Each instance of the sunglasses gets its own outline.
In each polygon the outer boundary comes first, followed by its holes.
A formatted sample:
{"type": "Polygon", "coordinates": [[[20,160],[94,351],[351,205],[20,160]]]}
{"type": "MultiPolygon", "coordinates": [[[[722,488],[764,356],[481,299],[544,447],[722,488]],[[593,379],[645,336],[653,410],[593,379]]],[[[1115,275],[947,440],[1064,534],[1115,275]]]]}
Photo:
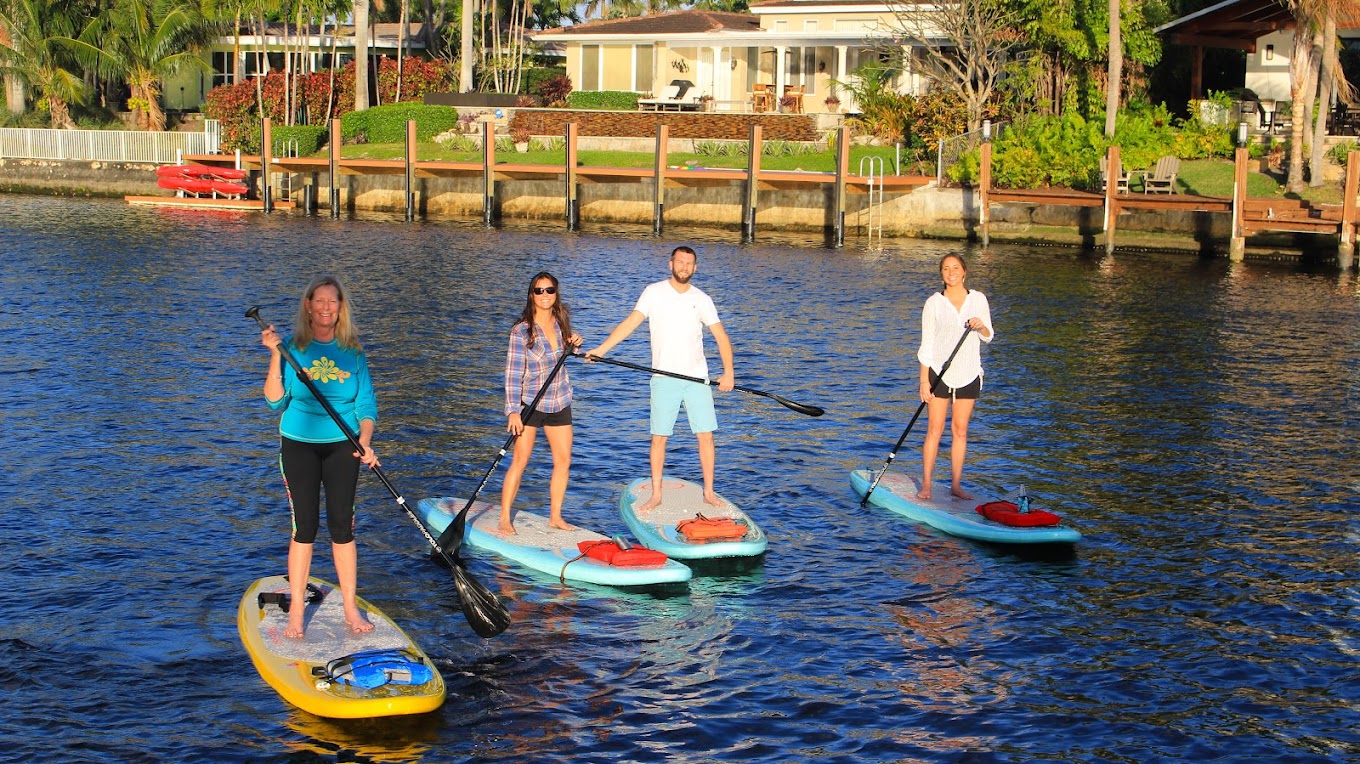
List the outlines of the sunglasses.
{"type": "Polygon", "coordinates": [[[557,288],[551,286],[549,287],[533,287],[532,292],[536,295],[542,295],[544,294],[553,295],[557,293],[557,288]]]}

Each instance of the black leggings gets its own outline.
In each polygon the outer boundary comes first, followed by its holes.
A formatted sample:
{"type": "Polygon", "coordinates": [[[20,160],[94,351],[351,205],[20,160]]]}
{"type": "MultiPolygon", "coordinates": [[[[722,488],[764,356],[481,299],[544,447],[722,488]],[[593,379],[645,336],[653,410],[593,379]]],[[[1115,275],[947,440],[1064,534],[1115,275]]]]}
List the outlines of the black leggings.
{"type": "Polygon", "coordinates": [[[320,492],[324,484],[327,503],[327,524],[332,543],[343,544],[354,541],[354,505],[360,461],[353,456],[354,448],[347,440],[333,443],[305,443],[281,437],[280,464],[291,509],[294,542],[313,544],[320,524],[320,492]]]}

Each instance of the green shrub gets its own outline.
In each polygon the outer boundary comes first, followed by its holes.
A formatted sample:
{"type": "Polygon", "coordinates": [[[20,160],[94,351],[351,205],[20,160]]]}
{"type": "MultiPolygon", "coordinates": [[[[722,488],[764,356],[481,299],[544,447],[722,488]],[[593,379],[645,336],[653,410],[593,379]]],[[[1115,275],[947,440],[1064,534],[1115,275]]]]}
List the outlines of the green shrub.
{"type": "Polygon", "coordinates": [[[342,138],[349,140],[362,134],[368,143],[400,143],[405,141],[407,120],[414,120],[417,124],[417,140],[428,141],[435,136],[458,127],[459,115],[456,107],[427,105],[409,102],[402,102],[370,108],[364,111],[347,113],[341,119],[342,138]]]}
{"type": "Polygon", "coordinates": [[[272,151],[277,156],[285,155],[291,148],[290,143],[296,140],[297,150],[297,155],[305,157],[317,153],[326,141],[328,131],[327,127],[319,125],[301,125],[297,126],[276,126],[271,129],[273,146],[272,151]]]}
{"type": "Polygon", "coordinates": [[[524,70],[522,75],[520,93],[538,95],[544,95],[544,88],[546,83],[559,77],[566,77],[565,67],[532,67],[524,70]]]}
{"type": "Polygon", "coordinates": [[[1349,151],[1360,151],[1360,138],[1348,144],[1346,143],[1339,143],[1327,151],[1327,158],[1334,163],[1343,166],[1347,165],[1349,151]]]}
{"type": "Polygon", "coordinates": [[[580,109],[613,110],[636,111],[638,106],[639,93],[627,91],[577,91],[569,94],[566,100],[569,108],[580,109]]]}

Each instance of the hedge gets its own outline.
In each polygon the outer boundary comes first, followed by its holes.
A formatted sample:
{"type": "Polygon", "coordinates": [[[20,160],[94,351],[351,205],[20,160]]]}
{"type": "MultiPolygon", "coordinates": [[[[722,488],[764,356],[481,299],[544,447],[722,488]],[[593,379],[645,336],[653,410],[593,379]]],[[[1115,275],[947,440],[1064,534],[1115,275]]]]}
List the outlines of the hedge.
{"type": "Polygon", "coordinates": [[[348,141],[362,135],[366,143],[403,143],[406,138],[406,124],[409,119],[417,122],[417,140],[428,141],[438,135],[459,126],[459,114],[456,107],[402,102],[371,108],[361,112],[351,112],[341,117],[341,128],[342,138],[348,141]]]}
{"type": "Polygon", "coordinates": [[[275,156],[286,156],[290,148],[289,143],[295,140],[297,144],[297,156],[310,156],[316,154],[326,142],[328,131],[327,126],[317,125],[299,125],[295,126],[275,126],[271,127],[272,139],[272,150],[275,156]]]}
{"type": "Polygon", "coordinates": [[[567,98],[567,104],[569,108],[578,109],[612,110],[636,111],[638,107],[639,94],[631,91],[577,91],[569,94],[567,98]]]}

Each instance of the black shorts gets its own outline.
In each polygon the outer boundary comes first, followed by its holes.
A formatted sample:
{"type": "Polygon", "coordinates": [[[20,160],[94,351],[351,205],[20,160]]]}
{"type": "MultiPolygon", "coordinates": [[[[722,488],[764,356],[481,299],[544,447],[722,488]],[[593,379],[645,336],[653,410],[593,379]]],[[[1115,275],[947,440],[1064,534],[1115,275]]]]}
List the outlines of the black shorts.
{"type": "Polygon", "coordinates": [[[946,386],[935,372],[931,369],[929,376],[932,392],[936,397],[948,397],[954,399],[967,399],[974,400],[980,397],[981,383],[981,377],[976,378],[965,386],[952,389],[946,386]]]}
{"type": "Polygon", "coordinates": [[[522,424],[527,427],[568,426],[572,424],[571,406],[568,406],[560,412],[547,413],[536,411],[527,417],[522,416],[522,424]]]}

